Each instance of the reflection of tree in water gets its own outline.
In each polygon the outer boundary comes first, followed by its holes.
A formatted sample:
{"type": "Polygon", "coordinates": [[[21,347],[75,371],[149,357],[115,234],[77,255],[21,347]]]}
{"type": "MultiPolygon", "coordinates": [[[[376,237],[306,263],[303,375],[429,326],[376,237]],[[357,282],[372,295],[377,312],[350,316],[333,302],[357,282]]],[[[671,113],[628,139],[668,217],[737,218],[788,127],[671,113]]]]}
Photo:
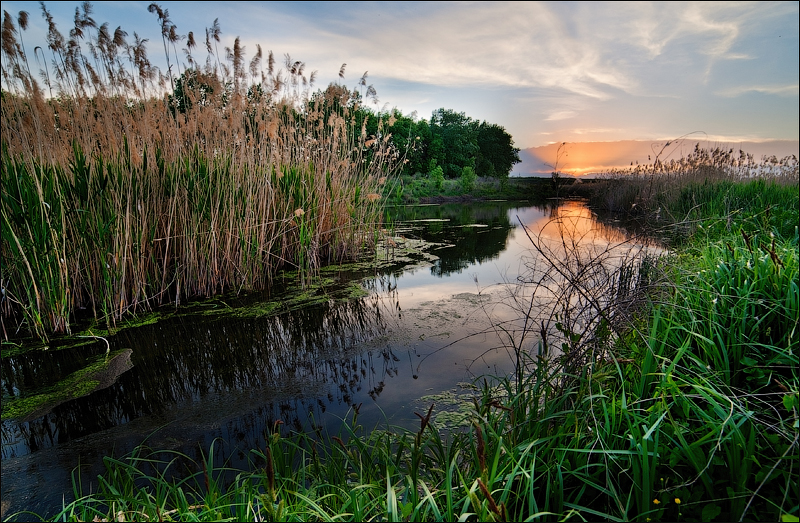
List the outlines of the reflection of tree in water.
{"type": "Polygon", "coordinates": [[[427,241],[446,243],[453,246],[433,251],[439,258],[431,268],[432,274],[440,277],[463,270],[472,264],[479,263],[494,259],[505,249],[510,232],[515,226],[509,219],[509,209],[516,208],[515,204],[503,202],[481,202],[468,204],[447,204],[431,206],[416,206],[397,209],[393,217],[396,223],[414,227],[411,233],[427,241]],[[428,222],[420,220],[442,220],[428,222]]]}
{"type": "MultiPolygon", "coordinates": [[[[191,419],[191,429],[199,433],[200,426],[218,426],[223,419],[233,434],[246,434],[249,439],[260,437],[270,422],[280,418],[288,427],[299,430],[307,423],[309,413],[318,421],[331,406],[350,407],[353,394],[368,386],[371,395],[379,395],[384,377],[396,373],[396,357],[387,349],[359,353],[357,347],[383,333],[388,319],[395,309],[386,305],[386,297],[372,297],[344,302],[328,302],[280,315],[256,318],[227,318],[179,317],[120,333],[112,339],[116,347],[132,347],[134,367],[109,388],[58,406],[49,414],[29,423],[2,422],[3,458],[21,455],[114,427],[145,416],[191,419]]],[[[43,371],[32,374],[7,372],[3,369],[4,389],[25,388],[27,378],[45,379],[43,371]]],[[[44,368],[37,359],[46,359],[54,354],[37,352],[23,356],[14,365],[31,369],[44,368]]]]}

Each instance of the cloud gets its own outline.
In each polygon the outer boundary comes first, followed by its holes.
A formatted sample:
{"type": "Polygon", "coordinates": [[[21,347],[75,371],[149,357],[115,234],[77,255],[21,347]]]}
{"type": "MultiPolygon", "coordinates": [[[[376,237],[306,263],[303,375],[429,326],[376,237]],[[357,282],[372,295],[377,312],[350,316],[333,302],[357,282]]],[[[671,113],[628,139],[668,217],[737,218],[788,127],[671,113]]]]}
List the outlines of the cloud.
{"type": "Polygon", "coordinates": [[[547,121],[552,121],[563,120],[572,118],[578,114],[576,111],[570,110],[561,110],[563,111],[558,111],[551,114],[544,120],[547,121]]]}
{"type": "Polygon", "coordinates": [[[609,134],[621,131],[623,129],[613,128],[576,128],[569,131],[577,135],[601,134],[609,134]]]}
{"type": "Polygon", "coordinates": [[[660,3],[640,3],[627,6],[633,10],[629,21],[633,43],[645,49],[650,59],[654,59],[665,53],[668,47],[683,43],[693,42],[698,53],[713,56],[722,56],[732,47],[740,33],[740,28],[746,21],[754,6],[732,4],[721,8],[719,4],[708,4],[694,3],[677,5],[660,3]]]}
{"type": "Polygon", "coordinates": [[[800,92],[800,84],[794,84],[792,85],[758,85],[734,87],[719,91],[715,94],[726,97],[737,97],[752,92],[779,96],[796,97],[800,92]]]}
{"type": "Polygon", "coordinates": [[[527,88],[546,88],[569,92],[595,99],[609,99],[609,90],[632,88],[637,82],[615,63],[614,54],[598,49],[596,43],[583,37],[583,31],[574,31],[571,26],[584,24],[585,20],[569,10],[547,4],[420,4],[417,9],[406,11],[402,5],[375,5],[349,10],[350,16],[316,22],[298,18],[297,23],[284,24],[296,29],[299,34],[314,32],[316,49],[294,49],[293,54],[310,52],[332,62],[334,54],[349,57],[348,62],[364,63],[374,75],[442,86],[465,86],[527,88]],[[392,22],[376,23],[381,13],[392,22]],[[319,50],[319,40],[325,41],[323,52],[319,50]]]}

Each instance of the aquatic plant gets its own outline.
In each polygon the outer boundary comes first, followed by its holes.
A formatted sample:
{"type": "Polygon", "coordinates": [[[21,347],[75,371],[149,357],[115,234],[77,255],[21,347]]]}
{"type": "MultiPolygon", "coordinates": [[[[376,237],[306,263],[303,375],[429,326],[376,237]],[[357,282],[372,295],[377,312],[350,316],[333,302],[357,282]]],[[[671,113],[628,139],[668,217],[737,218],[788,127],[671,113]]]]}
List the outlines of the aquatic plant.
{"type": "MultiPolygon", "coordinates": [[[[753,203],[756,210],[760,204],[777,204],[774,198],[780,192],[785,197],[787,188],[796,188],[800,180],[800,165],[796,156],[789,156],[779,159],[775,156],[756,159],[751,154],[720,146],[705,148],[696,143],[692,152],[679,158],[669,158],[675,147],[689,141],[689,135],[666,143],[649,164],[636,165],[626,169],[605,172],[589,183],[574,184],[568,188],[570,193],[588,197],[591,205],[595,208],[644,216],[667,223],[679,223],[697,216],[699,211],[711,216],[735,218],[738,210],[753,203]],[[764,200],[759,201],[760,192],[770,193],[763,195],[764,200]],[[701,211],[700,206],[712,207],[701,211]]],[[[791,235],[788,229],[783,235],[791,235]]]]}
{"type": "MultiPolygon", "coordinates": [[[[2,56],[2,248],[3,325],[6,337],[23,326],[39,337],[70,331],[76,312],[84,308],[111,325],[129,313],[231,289],[265,289],[278,269],[298,267],[301,279],[307,283],[322,264],[352,259],[372,249],[378,237],[382,201],[374,197],[402,160],[400,151],[366,133],[361,94],[338,83],[312,93],[315,73],[306,73],[305,64],[286,55],[282,69],[259,46],[248,67],[239,40],[222,57],[216,49],[220,31],[217,21],[206,33],[207,58],[204,65],[196,59],[194,34],[178,35],[167,11],[152,3],[151,10],[159,18],[169,70],[161,73],[148,59],[144,40],[93,21],[90,3],[82,4],[68,38],[61,34],[44,4],[41,11],[49,25],[47,45],[35,48],[45,59],[38,76],[30,67],[21,42],[28,14],[16,19],[4,12],[2,56]],[[186,62],[178,58],[177,46],[185,42],[186,62]]],[[[379,120],[379,131],[387,130],[392,122],[379,120]]]]}

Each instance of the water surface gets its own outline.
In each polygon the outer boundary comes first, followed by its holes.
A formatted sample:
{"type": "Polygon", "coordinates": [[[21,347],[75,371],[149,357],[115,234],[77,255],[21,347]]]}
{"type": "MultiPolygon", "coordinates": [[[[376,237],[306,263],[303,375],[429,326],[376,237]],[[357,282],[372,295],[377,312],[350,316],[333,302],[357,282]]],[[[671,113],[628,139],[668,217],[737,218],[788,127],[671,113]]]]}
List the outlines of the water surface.
{"type": "MultiPolygon", "coordinates": [[[[424,240],[434,245],[412,265],[368,273],[343,269],[329,274],[324,292],[334,296],[356,280],[368,291],[366,297],[347,300],[315,299],[313,304],[274,314],[259,305],[259,297],[209,301],[160,322],[123,331],[109,340],[112,351],[130,347],[132,368],[103,390],[61,404],[36,419],[2,422],[2,501],[5,515],[22,509],[52,515],[71,491],[70,476],[78,465],[87,487],[101,474],[103,455],[122,456],[144,441],[152,448],[179,450],[196,459],[216,440],[222,442],[216,456],[233,467],[248,468],[248,449],[264,447],[264,435],[280,419],[284,431],[324,430],[336,434],[346,413],[357,405],[360,424],[369,427],[391,424],[410,427],[419,422],[413,412],[425,412],[436,394],[452,391],[484,374],[503,375],[513,370],[513,353],[497,332],[497,325],[514,325],[520,310],[503,303],[518,282],[538,263],[530,235],[544,243],[594,245],[601,249],[630,239],[623,229],[602,224],[578,201],[537,208],[506,202],[486,202],[389,208],[389,232],[398,248],[406,240],[424,240]]],[[[44,351],[2,358],[3,400],[31,391],[43,381],[61,379],[107,352],[105,344],[99,341],[78,348],[44,351]]],[[[439,401],[435,414],[453,407],[439,401]]]]}

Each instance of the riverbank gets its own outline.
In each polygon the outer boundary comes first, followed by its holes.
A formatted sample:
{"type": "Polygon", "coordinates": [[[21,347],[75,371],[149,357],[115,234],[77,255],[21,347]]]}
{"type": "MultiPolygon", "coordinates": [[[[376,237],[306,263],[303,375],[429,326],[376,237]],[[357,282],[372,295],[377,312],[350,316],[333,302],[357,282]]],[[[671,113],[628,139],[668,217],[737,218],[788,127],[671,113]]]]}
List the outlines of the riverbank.
{"type": "Polygon", "coordinates": [[[542,203],[559,196],[562,189],[574,180],[559,180],[557,184],[549,178],[477,178],[469,184],[460,179],[445,179],[437,180],[426,175],[419,174],[415,176],[402,175],[385,186],[383,192],[384,200],[389,204],[399,205],[404,204],[457,202],[462,201],[479,201],[497,199],[527,201],[533,203],[542,203]]]}
{"type": "MultiPolygon", "coordinates": [[[[319,443],[315,434],[295,435],[276,422],[264,448],[250,451],[251,469],[234,471],[215,466],[213,445],[199,461],[142,448],[128,458],[107,460],[108,471],[91,494],[76,485],[78,501],[67,506],[57,519],[125,518],[130,519],[256,519],[317,520],[333,519],[454,520],[471,513],[479,520],[569,519],[594,518],[621,520],[790,520],[799,513],[796,485],[798,442],[798,236],[783,234],[786,216],[798,210],[796,189],[752,182],[736,186],[748,203],[724,215],[712,203],[717,197],[730,201],[731,194],[714,185],[689,201],[700,204],[690,222],[668,224],[688,231],[668,260],[632,261],[612,274],[602,273],[602,264],[583,264],[605,279],[577,278],[566,281],[575,293],[588,292],[587,281],[602,282],[621,299],[595,309],[596,330],[579,333],[560,310],[561,354],[546,355],[544,342],[524,345],[519,338],[509,338],[509,349],[519,356],[516,374],[479,385],[468,431],[450,431],[434,422],[435,405],[419,413],[419,430],[372,430],[359,424],[358,408],[350,412],[340,432],[319,443]],[[170,480],[168,462],[196,471],[176,484],[170,480]],[[778,199],[765,207],[761,197],[774,190],[778,199]],[[153,459],[162,461],[167,473],[151,468],[153,459]]],[[[542,341],[537,325],[530,325],[529,335],[542,341]]]]}

